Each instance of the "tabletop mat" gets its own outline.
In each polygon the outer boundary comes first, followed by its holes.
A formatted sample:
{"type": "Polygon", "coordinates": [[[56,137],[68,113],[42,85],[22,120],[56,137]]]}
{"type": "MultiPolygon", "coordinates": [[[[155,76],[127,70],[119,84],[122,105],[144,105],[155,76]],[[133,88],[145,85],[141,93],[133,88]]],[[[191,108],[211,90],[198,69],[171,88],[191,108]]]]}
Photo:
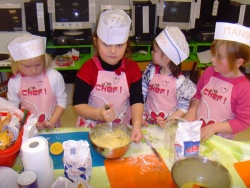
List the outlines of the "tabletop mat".
{"type": "Polygon", "coordinates": [[[243,182],[245,183],[246,187],[250,187],[250,170],[249,172],[250,166],[250,160],[246,160],[248,161],[245,161],[234,163],[234,166],[236,170],[240,176],[243,182]]]}
{"type": "Polygon", "coordinates": [[[104,160],[105,167],[111,187],[112,188],[151,188],[155,187],[160,188],[174,188],[176,187],[173,182],[170,172],[162,159],[161,163],[156,156],[149,154],[143,155],[123,158],[111,160],[104,160]]]}
{"type": "MultiPolygon", "coordinates": [[[[40,134],[40,136],[42,136],[46,138],[50,144],[54,143],[55,142],[59,142],[63,143],[64,141],[71,140],[77,140],[75,141],[82,140],[87,140],[90,145],[90,149],[92,160],[92,165],[93,167],[98,166],[104,166],[104,158],[97,154],[94,150],[90,143],[90,141],[88,137],[88,132],[71,132],[69,133],[51,134],[40,134]]],[[[62,160],[63,156],[63,152],[59,155],[54,155],[50,153],[50,155],[53,161],[54,167],[54,169],[64,169],[62,160]]]]}

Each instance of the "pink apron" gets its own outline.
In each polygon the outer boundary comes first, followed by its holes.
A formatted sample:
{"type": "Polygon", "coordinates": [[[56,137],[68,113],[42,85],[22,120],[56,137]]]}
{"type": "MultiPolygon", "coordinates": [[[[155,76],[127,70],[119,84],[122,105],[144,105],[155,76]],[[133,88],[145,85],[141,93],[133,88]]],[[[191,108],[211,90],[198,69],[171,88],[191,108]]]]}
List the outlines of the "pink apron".
{"type": "MultiPolygon", "coordinates": [[[[97,78],[97,82],[90,94],[89,101],[89,105],[95,108],[103,108],[105,104],[113,103],[117,119],[113,122],[121,123],[120,122],[128,124],[130,123],[131,115],[129,97],[130,97],[129,90],[127,82],[126,74],[121,70],[125,68],[125,63],[123,59],[120,69],[119,67],[120,72],[116,73],[112,71],[104,71],[98,58],[94,57],[92,59],[94,60],[97,67],[99,69],[97,78]]],[[[97,124],[104,122],[100,120],[93,120],[85,119],[79,116],[76,123],[76,126],[84,127],[88,127],[92,128],[97,124]]]]}
{"type": "MultiPolygon", "coordinates": [[[[232,113],[231,108],[231,97],[233,86],[230,82],[226,82],[215,77],[211,77],[209,81],[201,91],[202,98],[201,99],[200,104],[197,111],[197,118],[202,121],[203,121],[203,125],[201,126],[205,126],[216,122],[225,122],[235,117],[235,114],[232,113]]],[[[225,133],[219,133],[218,135],[225,138],[229,139],[233,139],[233,134],[225,133]]]]}
{"type": "MultiPolygon", "coordinates": [[[[22,76],[20,80],[20,88],[18,94],[20,99],[21,107],[22,108],[27,109],[29,110],[31,114],[35,114],[36,117],[38,117],[38,122],[43,122],[49,119],[52,115],[55,109],[56,105],[56,97],[51,88],[50,83],[48,77],[45,72],[40,75],[35,77],[32,77],[22,76]]],[[[58,121],[55,126],[59,126],[60,122],[58,121]]]]}
{"type": "Polygon", "coordinates": [[[159,73],[159,68],[157,65],[155,68],[155,74],[154,74],[152,79],[149,84],[149,88],[147,98],[145,104],[144,116],[149,123],[152,124],[156,124],[156,116],[160,116],[165,119],[165,118],[169,117],[172,113],[176,111],[177,101],[176,94],[177,96],[176,89],[176,80],[177,79],[172,76],[168,76],[160,74],[159,73]]]}

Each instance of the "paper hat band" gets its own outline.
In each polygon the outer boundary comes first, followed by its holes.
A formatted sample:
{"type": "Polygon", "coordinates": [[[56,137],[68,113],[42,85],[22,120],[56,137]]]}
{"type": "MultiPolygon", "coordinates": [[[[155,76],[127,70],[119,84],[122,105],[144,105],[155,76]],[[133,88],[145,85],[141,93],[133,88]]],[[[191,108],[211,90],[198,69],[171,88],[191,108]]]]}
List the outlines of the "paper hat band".
{"type": "Polygon", "coordinates": [[[97,34],[100,39],[104,42],[109,45],[116,44],[121,44],[127,41],[128,40],[131,23],[131,19],[130,18],[125,11],[121,10],[107,10],[100,15],[100,17],[97,29],[97,34]]]}
{"type": "Polygon", "coordinates": [[[177,46],[175,46],[175,45],[171,40],[165,30],[163,31],[166,36],[171,44],[175,50],[177,55],[176,56],[176,60],[179,62],[181,62],[181,57],[180,53],[177,48],[177,46]]]}
{"type": "Polygon", "coordinates": [[[168,26],[156,37],[156,41],[158,45],[164,53],[167,57],[168,56],[171,61],[177,65],[179,64],[186,59],[189,55],[189,46],[184,35],[178,27],[168,27],[168,26]]]}
{"type": "Polygon", "coordinates": [[[8,44],[8,49],[14,61],[17,61],[24,60],[36,57],[42,55],[46,52],[46,38],[29,34],[25,34],[15,39],[8,44]]]}
{"type": "Polygon", "coordinates": [[[226,23],[222,22],[218,22],[216,23],[214,39],[221,40],[226,40],[233,41],[245,44],[249,46],[250,46],[250,28],[238,24],[226,23]]]}

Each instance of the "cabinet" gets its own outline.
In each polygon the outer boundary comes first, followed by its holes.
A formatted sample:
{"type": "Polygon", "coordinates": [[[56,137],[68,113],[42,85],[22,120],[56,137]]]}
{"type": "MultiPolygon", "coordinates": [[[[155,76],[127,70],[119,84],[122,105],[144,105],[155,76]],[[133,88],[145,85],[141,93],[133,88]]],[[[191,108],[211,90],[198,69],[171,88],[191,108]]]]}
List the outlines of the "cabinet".
{"type": "MultiPolygon", "coordinates": [[[[53,60],[57,55],[67,54],[66,53],[72,50],[72,48],[73,48],[80,52],[80,58],[78,61],[74,61],[74,65],[73,66],[63,67],[56,66],[55,69],[59,70],[61,72],[74,71],[72,72],[79,70],[84,62],[85,62],[93,56],[93,48],[92,44],[84,45],[62,45],[64,46],[54,45],[50,40],[47,44],[47,47],[46,52],[51,55],[53,60]]],[[[131,44],[133,48],[134,52],[132,55],[132,59],[137,62],[141,70],[144,71],[145,68],[150,61],[152,61],[152,55],[151,53],[152,49],[152,45],[150,44],[137,44],[132,42],[131,44]],[[143,50],[147,52],[147,54],[145,54],[137,53],[141,50],[143,50]]],[[[189,44],[190,50],[190,54],[189,58],[182,63],[182,70],[184,71],[188,71],[193,69],[195,64],[196,67],[196,62],[198,61],[197,54],[197,46],[196,42],[192,42],[189,44]]],[[[11,72],[11,71],[10,67],[0,67],[0,72],[11,72]]],[[[210,44],[205,44],[208,45],[210,44]]]]}
{"type": "Polygon", "coordinates": [[[152,45],[150,44],[139,44],[131,43],[132,47],[133,47],[133,51],[134,53],[132,55],[132,59],[137,62],[139,63],[142,62],[147,62],[152,60],[152,55],[151,53],[152,49],[152,45]],[[142,51],[142,50],[148,53],[144,54],[143,54],[138,51],[142,51]]]}

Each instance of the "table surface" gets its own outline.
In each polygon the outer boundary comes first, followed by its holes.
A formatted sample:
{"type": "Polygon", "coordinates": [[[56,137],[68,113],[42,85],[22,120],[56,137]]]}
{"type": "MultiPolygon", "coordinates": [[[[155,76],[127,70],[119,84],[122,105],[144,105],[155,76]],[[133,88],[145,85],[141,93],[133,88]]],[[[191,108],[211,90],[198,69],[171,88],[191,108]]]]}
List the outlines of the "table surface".
{"type": "MultiPolygon", "coordinates": [[[[232,177],[233,181],[233,188],[246,187],[246,186],[237,172],[234,168],[233,164],[240,161],[249,160],[250,158],[250,143],[235,141],[227,140],[217,136],[214,136],[204,143],[200,145],[200,155],[205,156],[218,161],[226,167],[229,171],[232,177]],[[232,153],[230,149],[234,149],[232,153]]],[[[163,143],[164,131],[159,127],[154,125],[150,125],[150,126],[142,128],[143,134],[147,136],[152,143],[152,144],[160,154],[168,168],[171,169],[172,164],[168,160],[168,156],[169,154],[167,150],[165,150],[163,143]]],[[[93,166],[92,173],[90,178],[89,183],[93,188],[109,188],[110,186],[108,177],[104,166],[93,166]]],[[[153,153],[150,147],[149,148],[143,139],[139,144],[132,143],[131,147],[123,157],[136,156],[147,154],[153,154],[153,153]]],[[[56,128],[52,130],[43,130],[40,134],[46,138],[46,134],[60,134],[72,132],[87,132],[90,130],[87,128],[75,128],[56,128]]],[[[13,167],[16,171],[20,171],[22,168],[22,163],[19,157],[13,167]]],[[[60,176],[64,176],[63,173],[64,173],[63,169],[54,169],[55,179],[60,176]]]]}

